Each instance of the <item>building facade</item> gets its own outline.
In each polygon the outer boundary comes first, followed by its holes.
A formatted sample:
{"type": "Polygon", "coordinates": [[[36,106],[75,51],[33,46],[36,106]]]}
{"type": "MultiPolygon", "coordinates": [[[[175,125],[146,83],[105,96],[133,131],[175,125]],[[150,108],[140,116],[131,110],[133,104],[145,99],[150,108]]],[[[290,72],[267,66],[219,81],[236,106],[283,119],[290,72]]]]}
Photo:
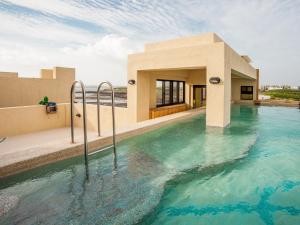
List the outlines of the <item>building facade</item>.
{"type": "Polygon", "coordinates": [[[206,105],[206,125],[211,126],[224,127],[230,123],[230,107],[232,102],[252,102],[258,98],[258,93],[259,71],[250,64],[251,60],[248,56],[242,56],[237,53],[219,37],[214,33],[207,33],[201,35],[147,44],[145,45],[144,52],[140,53],[132,54],[128,56],[128,107],[132,115],[132,119],[137,122],[150,119],[153,111],[162,111],[164,107],[170,111],[170,107],[175,112],[180,105],[184,104],[188,108],[193,108],[206,105]]]}
{"type": "MultiPolygon", "coordinates": [[[[251,103],[258,99],[259,71],[250,64],[251,60],[248,56],[242,56],[237,53],[214,33],[207,33],[201,35],[147,44],[145,46],[144,52],[128,55],[128,64],[127,107],[116,107],[115,113],[117,129],[129,127],[139,122],[166,115],[194,108],[206,107],[206,126],[226,127],[230,122],[231,103],[251,103]]],[[[41,69],[40,78],[19,78],[17,73],[0,72],[0,136],[11,136],[51,129],[70,126],[70,88],[75,79],[75,68],[54,67],[53,69],[41,69]],[[48,96],[50,101],[58,102],[57,113],[49,114],[45,111],[45,107],[37,104],[44,96],[48,96]]],[[[108,132],[112,130],[111,106],[101,106],[101,131],[108,132]]],[[[97,106],[90,103],[87,107],[87,120],[88,130],[97,131],[97,106]]],[[[75,127],[82,127],[84,117],[75,117],[75,127]]],[[[76,104],[75,108],[78,114],[82,113],[82,104],[76,104]]]]}

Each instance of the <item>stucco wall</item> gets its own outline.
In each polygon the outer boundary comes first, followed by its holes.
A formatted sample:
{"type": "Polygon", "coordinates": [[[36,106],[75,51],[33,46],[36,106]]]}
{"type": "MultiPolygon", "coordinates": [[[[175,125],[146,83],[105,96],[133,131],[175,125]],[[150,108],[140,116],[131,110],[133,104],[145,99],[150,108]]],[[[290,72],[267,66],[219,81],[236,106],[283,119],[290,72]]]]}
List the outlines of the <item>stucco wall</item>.
{"type": "MultiPolygon", "coordinates": [[[[100,120],[101,132],[111,132],[112,130],[112,120],[111,107],[109,106],[101,106],[100,109],[100,120]]],[[[128,115],[128,110],[127,108],[115,107],[115,117],[116,129],[124,128],[133,123],[128,115]]],[[[97,132],[97,106],[95,105],[89,105],[91,104],[87,105],[87,129],[93,131],[97,132]]],[[[79,117],[75,116],[75,126],[78,127],[83,127],[83,116],[79,117]]],[[[75,114],[79,112],[82,116],[82,104],[75,104],[75,114]]],[[[69,127],[70,121],[70,108],[68,108],[67,111],[67,124],[69,127]]]]}
{"type": "Polygon", "coordinates": [[[142,103],[141,107],[145,109],[144,116],[144,120],[149,119],[149,108],[156,108],[156,79],[169,80],[177,80],[186,82],[185,91],[185,103],[192,107],[190,99],[190,96],[192,96],[192,90],[191,85],[206,85],[206,73],[205,69],[190,70],[190,69],[180,69],[178,70],[168,70],[146,71],[139,71],[138,73],[141,78],[144,82],[144,86],[140,89],[138,98],[142,98],[144,99],[139,101],[142,103]],[[148,108],[146,107],[149,102],[148,108]]]}
{"type": "Polygon", "coordinates": [[[145,51],[154,51],[167,49],[174,48],[188,47],[198,45],[209,44],[217,42],[221,42],[222,40],[214,33],[209,32],[201,35],[197,35],[188,37],[179,38],[171,40],[162,41],[153,43],[149,43],[145,44],[145,51]]]}
{"type": "MultiPolygon", "coordinates": [[[[45,110],[45,106],[38,105],[0,108],[0,137],[5,137],[18,135],[52,129],[70,126],[70,104],[68,103],[57,104],[57,112],[52,114],[47,114],[45,110]]],[[[127,127],[133,123],[128,116],[128,109],[126,108],[115,107],[116,129],[127,127]]],[[[107,106],[101,106],[100,114],[101,120],[101,131],[106,132],[110,132],[112,129],[111,107],[107,106]]],[[[97,131],[97,105],[87,105],[87,129],[93,131],[97,131]]],[[[75,116],[75,127],[82,127],[82,115],[80,118],[75,116]]],[[[82,104],[75,104],[75,114],[78,113],[82,114],[82,104]]]]}
{"type": "Polygon", "coordinates": [[[0,78],[17,78],[18,77],[18,73],[16,72],[0,72],[0,78]]]}
{"type": "Polygon", "coordinates": [[[206,85],[206,69],[200,69],[198,70],[191,70],[189,71],[189,75],[187,80],[187,84],[185,96],[185,101],[187,105],[191,108],[195,107],[194,106],[193,99],[193,85],[206,85]]]}
{"type": "MultiPolygon", "coordinates": [[[[146,100],[145,96],[140,96],[138,89],[145,90],[143,87],[147,87],[147,82],[139,71],[146,70],[173,69],[193,69],[206,68],[207,74],[207,80],[211,76],[224,73],[224,43],[219,42],[208,45],[201,45],[193,47],[178,48],[174,49],[169,49],[161,51],[153,51],[130,55],[129,54],[128,69],[128,79],[135,79],[138,85],[128,86],[128,107],[133,111],[132,115],[134,116],[136,121],[141,121],[148,118],[148,109],[146,109],[147,105],[143,106],[142,102],[146,100]],[[142,108],[137,107],[139,104],[142,108]]],[[[222,99],[223,94],[218,95],[218,88],[212,88],[213,96],[218,96],[218,98],[222,99]]],[[[219,112],[219,118],[221,115],[219,112]]],[[[224,120],[220,118],[220,120],[224,120]]]]}
{"type": "Polygon", "coordinates": [[[54,101],[58,103],[64,103],[69,102],[70,88],[72,83],[75,79],[75,69],[71,68],[67,68],[55,67],[52,72],[53,74],[53,79],[51,79],[51,72],[48,70],[40,73],[42,78],[19,78],[15,76],[10,77],[6,76],[0,76],[0,107],[9,107],[20,106],[37,105],[41,99],[45,96],[49,96],[49,101],[54,101]]]}
{"type": "Polygon", "coordinates": [[[66,119],[66,115],[68,104],[57,104],[57,113],[51,114],[47,114],[44,106],[38,105],[32,106],[10,107],[4,108],[0,108],[0,136],[4,137],[24,134],[34,132],[57,128],[65,127],[67,123],[66,119]]]}
{"type": "Polygon", "coordinates": [[[170,80],[175,80],[186,81],[188,76],[188,71],[186,70],[167,70],[163,71],[155,71],[143,72],[146,73],[150,78],[149,82],[150,87],[149,94],[150,99],[149,108],[155,108],[156,106],[156,81],[157,79],[170,80]]]}
{"type": "MultiPolygon", "coordinates": [[[[135,121],[141,121],[148,118],[148,102],[151,97],[143,95],[148,93],[149,83],[149,79],[140,71],[154,70],[191,69],[206,68],[207,99],[206,114],[206,124],[210,126],[216,126],[223,127],[230,123],[231,88],[231,71],[233,69],[242,73],[249,78],[256,79],[256,70],[244,59],[219,38],[215,40],[200,44],[192,44],[188,42],[189,38],[182,38],[158,43],[148,44],[145,46],[146,52],[129,55],[128,60],[128,79],[133,79],[137,81],[136,85],[128,85],[128,106],[135,121]],[[218,84],[210,84],[209,79],[216,76],[220,77],[222,81],[218,84]]],[[[207,33],[203,35],[199,35],[199,39],[207,37],[207,33]]],[[[217,35],[210,35],[210,39],[212,36],[217,37],[217,35]]]]}
{"type": "Polygon", "coordinates": [[[188,70],[188,76],[186,81],[188,84],[195,85],[206,85],[206,70],[204,69],[198,69],[196,70],[188,70]]]}
{"type": "Polygon", "coordinates": [[[244,79],[237,78],[233,78],[232,80],[231,91],[231,98],[233,102],[237,103],[242,102],[249,103],[253,103],[253,101],[256,97],[256,80],[244,79]],[[241,94],[241,86],[253,86],[253,96],[253,100],[245,100],[241,100],[240,96],[241,94]]]}
{"type": "Polygon", "coordinates": [[[231,70],[235,70],[242,74],[240,75],[245,75],[249,77],[249,78],[256,79],[257,77],[256,73],[256,69],[250,64],[242,57],[236,52],[228,45],[225,42],[226,60],[227,65],[229,65],[231,70]]]}

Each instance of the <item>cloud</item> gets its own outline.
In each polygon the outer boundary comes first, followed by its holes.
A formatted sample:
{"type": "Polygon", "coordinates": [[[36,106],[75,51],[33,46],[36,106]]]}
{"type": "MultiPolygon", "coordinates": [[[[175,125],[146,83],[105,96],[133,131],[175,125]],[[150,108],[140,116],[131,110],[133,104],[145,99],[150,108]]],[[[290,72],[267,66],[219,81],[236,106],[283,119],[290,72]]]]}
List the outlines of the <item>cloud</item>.
{"type": "Polygon", "coordinates": [[[33,74],[39,74],[38,70],[41,68],[51,68],[54,66],[76,67],[77,78],[83,80],[88,84],[94,84],[104,80],[109,80],[117,85],[123,85],[126,83],[127,75],[126,71],[127,61],[127,54],[136,51],[137,47],[130,43],[127,38],[115,35],[106,35],[94,42],[83,45],[50,49],[42,47],[29,47],[21,45],[10,45],[7,43],[4,47],[0,46],[0,59],[3,71],[22,71],[26,73],[25,76],[33,77],[33,74]]]}
{"type": "Polygon", "coordinates": [[[75,0],[58,0],[46,1],[24,0],[20,1],[16,0],[6,1],[0,0],[0,20],[5,22],[0,23],[0,70],[18,70],[23,73],[33,75],[41,67],[51,67],[55,65],[66,66],[73,66],[77,68],[77,76],[88,83],[93,83],[101,79],[113,79],[116,84],[125,84],[127,71],[126,67],[127,53],[142,50],[143,43],[211,31],[218,33],[224,40],[241,54],[247,54],[254,60],[254,66],[261,68],[262,84],[287,84],[300,85],[300,67],[299,62],[300,50],[298,22],[300,21],[300,1],[261,0],[243,1],[239,0],[227,1],[214,0],[208,1],[191,0],[187,1],[173,0],[118,1],[98,0],[83,1],[75,0]],[[99,75],[100,71],[105,71],[99,75]]]}
{"type": "Polygon", "coordinates": [[[132,53],[133,51],[131,44],[129,42],[128,38],[111,34],[103,37],[92,44],[84,45],[78,47],[72,48],[63,48],[63,52],[71,56],[71,55],[75,55],[80,56],[78,55],[87,56],[93,56],[97,55],[103,57],[103,56],[108,57],[114,59],[119,59],[121,60],[127,57],[128,53],[132,53]]]}

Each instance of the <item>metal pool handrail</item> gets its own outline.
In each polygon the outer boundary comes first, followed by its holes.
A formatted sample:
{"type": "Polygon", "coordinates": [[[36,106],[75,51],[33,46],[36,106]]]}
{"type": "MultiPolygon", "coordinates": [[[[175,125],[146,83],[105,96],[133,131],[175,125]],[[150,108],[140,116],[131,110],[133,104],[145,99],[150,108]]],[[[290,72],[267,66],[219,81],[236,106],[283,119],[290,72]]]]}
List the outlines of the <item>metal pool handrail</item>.
{"type": "Polygon", "coordinates": [[[0,137],[0,143],[4,142],[6,139],[6,137],[0,137]]]}
{"type": "Polygon", "coordinates": [[[87,135],[87,131],[86,112],[86,95],[85,86],[83,82],[81,81],[74,81],[71,87],[70,99],[71,115],[71,143],[75,143],[74,140],[74,93],[75,87],[79,82],[82,91],[82,95],[83,103],[82,101],[83,107],[83,120],[84,138],[84,155],[86,171],[87,178],[89,177],[88,166],[88,150],[87,135]]]}
{"type": "MultiPolygon", "coordinates": [[[[116,142],[115,133],[116,135],[115,128],[115,105],[114,94],[114,90],[113,86],[110,82],[106,81],[100,83],[97,89],[97,111],[98,129],[98,136],[101,136],[100,117],[100,91],[102,86],[106,84],[107,85],[109,86],[111,93],[111,101],[112,117],[112,121],[113,139],[113,143],[112,145],[105,148],[106,149],[113,147],[114,159],[115,167],[116,165],[117,156],[116,151],[116,142]]],[[[103,150],[105,149],[101,149],[99,151],[103,150]]]]}

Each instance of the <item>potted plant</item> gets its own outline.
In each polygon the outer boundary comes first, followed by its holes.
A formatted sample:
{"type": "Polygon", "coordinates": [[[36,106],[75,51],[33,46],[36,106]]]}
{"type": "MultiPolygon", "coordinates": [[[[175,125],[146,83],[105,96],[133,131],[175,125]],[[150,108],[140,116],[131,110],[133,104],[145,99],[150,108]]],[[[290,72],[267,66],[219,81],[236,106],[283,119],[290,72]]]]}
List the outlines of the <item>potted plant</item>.
{"type": "Polygon", "coordinates": [[[55,113],[57,110],[56,103],[54,102],[49,102],[49,100],[47,96],[43,96],[45,97],[38,103],[41,105],[45,105],[46,107],[46,112],[49,113],[55,113]]]}

